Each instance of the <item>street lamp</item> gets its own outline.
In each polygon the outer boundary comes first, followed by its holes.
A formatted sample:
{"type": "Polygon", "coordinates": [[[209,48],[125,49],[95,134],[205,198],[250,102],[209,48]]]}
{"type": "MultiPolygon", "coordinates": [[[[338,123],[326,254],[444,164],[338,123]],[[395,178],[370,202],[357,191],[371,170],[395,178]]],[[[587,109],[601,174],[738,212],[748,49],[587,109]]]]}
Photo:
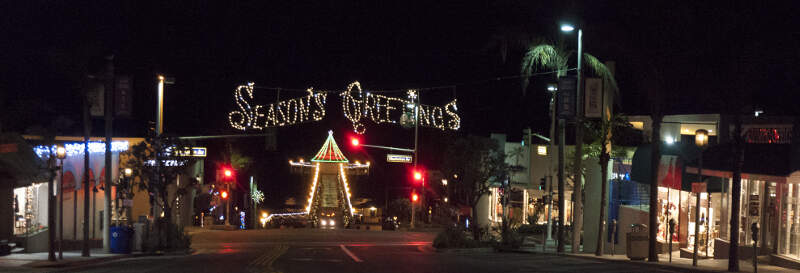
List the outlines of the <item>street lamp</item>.
{"type": "Polygon", "coordinates": [[[56,158],[59,159],[60,167],[59,165],[60,170],[59,189],[58,187],[59,203],[58,207],[59,209],[59,233],[58,248],[59,252],[58,259],[63,259],[63,249],[62,245],[63,237],[63,179],[63,161],[66,157],[66,150],[63,144],[58,144],[56,148],[56,158]]]}
{"type": "MultiPolygon", "coordinates": [[[[583,131],[581,126],[583,118],[582,87],[582,29],[577,28],[577,73],[576,79],[577,83],[575,103],[575,135],[576,139],[575,146],[575,154],[573,168],[573,173],[575,177],[574,181],[578,181],[574,188],[575,196],[581,196],[582,192],[580,180],[582,157],[583,131]]],[[[562,227],[565,219],[565,198],[563,194],[566,187],[563,177],[564,170],[561,168],[566,164],[560,164],[559,171],[561,174],[559,177],[559,218],[562,227]]],[[[581,215],[583,207],[581,198],[575,198],[574,203],[576,214],[573,220],[573,228],[576,232],[580,232],[583,224],[581,215]]],[[[604,225],[602,225],[598,232],[598,245],[596,249],[596,255],[602,255],[603,247],[603,232],[604,225]]],[[[563,241],[564,237],[563,228],[559,228],[557,252],[562,253],[564,249],[563,241]]],[[[562,24],[560,28],[562,32],[570,32],[575,31],[576,27],[570,24],[562,24]]],[[[580,245],[580,236],[574,236],[573,241],[573,253],[577,253],[580,245]]],[[[559,157],[560,161],[564,159],[563,152],[563,141],[559,142],[559,157]]],[[[601,215],[604,208],[601,203],[601,215]]],[[[565,132],[560,131],[562,138],[565,132]]],[[[559,130],[562,130],[564,126],[559,126],[559,130]]],[[[559,120],[560,124],[563,121],[559,120]]]]}
{"type": "MultiPolygon", "coordinates": [[[[695,144],[700,148],[699,163],[698,175],[700,179],[700,183],[704,182],[703,181],[702,173],[703,165],[703,150],[708,143],[708,131],[704,129],[698,129],[695,134],[695,144]]],[[[697,192],[696,202],[695,207],[695,228],[694,232],[695,236],[694,243],[694,247],[692,265],[697,267],[697,260],[699,245],[699,229],[700,197],[701,193],[697,192]]]]}

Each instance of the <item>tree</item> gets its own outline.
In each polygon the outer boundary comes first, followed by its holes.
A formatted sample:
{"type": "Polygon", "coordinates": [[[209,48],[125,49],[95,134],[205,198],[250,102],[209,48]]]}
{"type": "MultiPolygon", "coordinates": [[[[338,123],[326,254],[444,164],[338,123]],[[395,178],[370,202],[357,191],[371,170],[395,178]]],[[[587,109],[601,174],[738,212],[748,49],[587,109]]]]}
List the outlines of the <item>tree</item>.
{"type": "MultiPolygon", "coordinates": [[[[564,76],[568,73],[568,61],[573,52],[564,50],[565,47],[542,43],[531,45],[523,57],[521,71],[524,76],[522,87],[525,91],[529,83],[530,76],[536,71],[540,69],[547,71],[555,71],[556,78],[564,76]]],[[[573,168],[574,193],[575,199],[573,231],[574,235],[572,245],[574,254],[579,250],[581,234],[583,227],[583,207],[581,198],[583,195],[581,174],[583,156],[582,151],[583,137],[581,125],[584,121],[576,117],[576,141],[573,168]]],[[[595,57],[583,51],[582,61],[592,74],[601,78],[610,91],[615,93],[614,98],[618,90],[616,81],[610,69],[595,57]]],[[[564,235],[560,227],[558,235],[558,251],[563,252],[564,235]]],[[[559,201],[559,221],[563,221],[563,205],[564,201],[559,201]]],[[[561,174],[559,180],[559,192],[563,193],[566,189],[561,174]]],[[[579,112],[582,105],[577,105],[579,112]]],[[[602,217],[600,223],[602,224],[602,217]]]]}
{"type": "MultiPolygon", "coordinates": [[[[493,179],[500,181],[507,176],[507,167],[504,154],[500,152],[496,141],[488,138],[473,136],[467,136],[456,139],[449,144],[446,151],[446,158],[443,169],[446,176],[457,178],[452,184],[452,202],[470,206],[472,210],[472,220],[477,219],[477,205],[481,198],[489,194],[490,190],[490,183],[493,179]]],[[[480,239],[481,231],[478,224],[473,224],[472,228],[474,239],[480,239]]]]}
{"type": "MultiPolygon", "coordinates": [[[[131,185],[149,193],[151,204],[155,207],[160,208],[164,215],[163,219],[154,214],[155,219],[161,219],[154,223],[158,238],[158,248],[162,248],[160,237],[166,236],[168,249],[173,247],[173,238],[167,233],[173,229],[172,216],[172,209],[175,205],[177,198],[169,198],[168,186],[174,184],[178,175],[183,174],[195,161],[194,157],[180,156],[180,151],[190,150],[192,146],[178,138],[161,136],[159,140],[154,137],[148,137],[142,142],[133,146],[126,154],[126,163],[133,171],[131,185]],[[167,229],[162,228],[165,223],[167,229]]],[[[190,178],[188,183],[182,183],[176,190],[176,196],[180,196],[196,185],[196,180],[190,178]]]]}
{"type": "MultiPolygon", "coordinates": [[[[598,237],[595,255],[599,256],[603,255],[605,227],[604,219],[606,218],[606,206],[608,202],[608,188],[607,183],[609,179],[608,174],[608,165],[613,154],[612,139],[615,131],[624,128],[630,128],[631,126],[623,116],[619,114],[613,114],[609,117],[604,117],[597,121],[588,124],[590,128],[589,132],[594,142],[588,146],[590,149],[589,156],[595,157],[599,157],[599,162],[601,174],[601,198],[599,210],[598,237]]],[[[579,184],[579,181],[574,182],[579,184]]]]}

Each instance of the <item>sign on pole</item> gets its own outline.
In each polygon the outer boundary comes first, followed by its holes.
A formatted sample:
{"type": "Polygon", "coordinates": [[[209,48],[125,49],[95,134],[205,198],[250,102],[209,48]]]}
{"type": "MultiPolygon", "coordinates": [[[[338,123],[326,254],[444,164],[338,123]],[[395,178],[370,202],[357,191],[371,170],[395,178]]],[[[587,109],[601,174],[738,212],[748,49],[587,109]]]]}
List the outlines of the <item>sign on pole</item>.
{"type": "Polygon", "coordinates": [[[748,208],[750,217],[751,216],[759,216],[759,195],[750,195],[749,204],[748,208]]]}
{"type": "Polygon", "coordinates": [[[406,163],[412,163],[412,159],[413,159],[412,155],[389,154],[387,154],[387,155],[387,162],[406,163]]]}
{"type": "Polygon", "coordinates": [[[115,94],[115,106],[114,108],[116,116],[126,117],[130,117],[132,113],[133,102],[133,98],[132,81],[131,77],[126,75],[117,75],[115,78],[115,86],[114,90],[115,94]]]}
{"type": "Polygon", "coordinates": [[[584,102],[585,110],[585,117],[590,118],[598,118],[602,117],[603,95],[603,81],[599,78],[585,78],[585,98],[584,102]]]}
{"type": "Polygon", "coordinates": [[[557,114],[558,118],[566,119],[570,119],[576,116],[576,101],[577,81],[576,77],[569,76],[559,78],[557,97],[557,114]]]}

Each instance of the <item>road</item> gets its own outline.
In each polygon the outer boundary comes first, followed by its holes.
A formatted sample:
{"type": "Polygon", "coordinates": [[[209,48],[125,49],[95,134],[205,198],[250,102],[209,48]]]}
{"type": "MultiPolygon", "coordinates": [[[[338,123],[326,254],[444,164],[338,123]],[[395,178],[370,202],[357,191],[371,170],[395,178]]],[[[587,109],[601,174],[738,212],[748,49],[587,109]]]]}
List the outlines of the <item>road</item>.
{"type": "Polygon", "coordinates": [[[213,272],[270,272],[293,273],[324,272],[459,272],[672,272],[641,265],[621,263],[606,263],[593,260],[570,257],[521,253],[469,252],[437,252],[429,245],[435,234],[413,232],[338,230],[289,229],[282,230],[226,231],[211,231],[194,234],[192,247],[197,250],[190,256],[165,256],[130,258],[79,268],[63,269],[59,272],[188,272],[192,273],[213,272]]]}

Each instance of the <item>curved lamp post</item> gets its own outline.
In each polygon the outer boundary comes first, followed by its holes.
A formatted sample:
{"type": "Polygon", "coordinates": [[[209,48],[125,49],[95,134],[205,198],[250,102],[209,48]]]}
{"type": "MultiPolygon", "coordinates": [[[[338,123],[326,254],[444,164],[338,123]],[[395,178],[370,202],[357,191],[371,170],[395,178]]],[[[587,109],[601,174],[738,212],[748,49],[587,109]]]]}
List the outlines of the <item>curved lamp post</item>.
{"type": "MultiPolygon", "coordinates": [[[[708,142],[708,131],[703,129],[698,129],[695,134],[695,144],[700,148],[699,165],[698,175],[700,178],[700,183],[704,182],[703,181],[702,173],[703,167],[703,149],[707,146],[708,142]]],[[[700,198],[701,194],[699,191],[697,194],[695,208],[695,225],[694,232],[695,236],[694,241],[694,247],[692,263],[693,266],[697,266],[697,260],[699,245],[699,228],[700,198]]]]}

